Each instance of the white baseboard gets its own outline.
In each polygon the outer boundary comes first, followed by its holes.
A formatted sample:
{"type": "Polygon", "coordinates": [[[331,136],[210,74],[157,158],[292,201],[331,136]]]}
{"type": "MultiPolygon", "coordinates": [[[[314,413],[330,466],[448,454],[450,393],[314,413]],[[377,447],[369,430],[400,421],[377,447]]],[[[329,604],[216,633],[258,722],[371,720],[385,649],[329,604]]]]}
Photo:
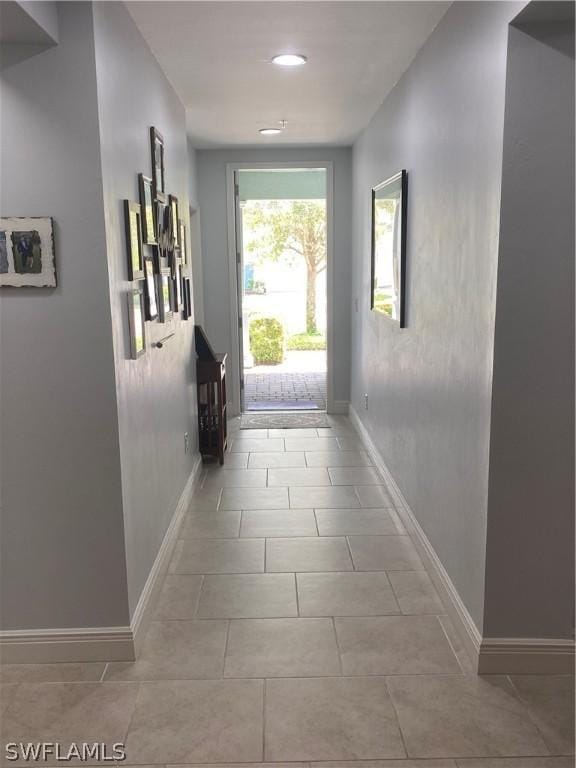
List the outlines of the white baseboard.
{"type": "Polygon", "coordinates": [[[575,666],[575,650],[574,641],[566,639],[511,638],[483,638],[480,649],[478,664],[478,672],[484,674],[574,674],[575,666]]]}
{"type": "Polygon", "coordinates": [[[403,523],[415,546],[449,616],[471,660],[474,669],[481,673],[515,673],[537,674],[570,673],[574,671],[574,641],[559,639],[544,640],[529,638],[483,638],[433,547],[395,481],[384,460],[354,408],[350,404],[349,417],[360,435],[377,468],[389,489],[403,523]]]}
{"type": "Polygon", "coordinates": [[[134,656],[134,643],[131,627],[102,627],[83,629],[47,629],[25,630],[8,630],[0,633],[0,656],[2,664],[17,663],[29,664],[34,663],[99,661],[117,661],[132,660],[134,656]]]}
{"type": "Polygon", "coordinates": [[[330,414],[339,415],[347,415],[349,411],[349,402],[346,400],[334,400],[331,405],[326,411],[330,414]]]}
{"type": "Polygon", "coordinates": [[[160,593],[184,515],[189,506],[193,494],[199,480],[202,463],[200,454],[198,453],[191,473],[179,500],[155,560],[132,617],[131,624],[136,653],[138,653],[152,617],[158,597],[160,593]]]}
{"type": "Polygon", "coordinates": [[[83,662],[96,661],[128,661],[133,660],[151,617],[173,549],[181,522],[200,474],[201,458],[198,454],[192,471],[180,498],[131,621],[132,626],[58,629],[8,630],[0,632],[0,659],[3,664],[19,663],[83,662]]]}

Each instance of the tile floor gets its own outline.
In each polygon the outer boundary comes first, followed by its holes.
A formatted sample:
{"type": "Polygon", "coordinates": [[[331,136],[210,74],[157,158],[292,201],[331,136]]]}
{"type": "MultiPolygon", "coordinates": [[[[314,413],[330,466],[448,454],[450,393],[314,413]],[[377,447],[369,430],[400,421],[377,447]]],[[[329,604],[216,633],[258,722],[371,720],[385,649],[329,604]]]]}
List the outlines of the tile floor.
{"type": "Polygon", "coordinates": [[[0,666],[0,706],[4,741],[126,742],[128,766],[229,766],[242,763],[245,768],[570,768],[574,765],[574,689],[571,677],[546,675],[476,676],[386,489],[347,419],[333,416],[331,430],[235,430],[225,468],[208,467],[183,522],[154,617],[137,662],[0,666]]]}

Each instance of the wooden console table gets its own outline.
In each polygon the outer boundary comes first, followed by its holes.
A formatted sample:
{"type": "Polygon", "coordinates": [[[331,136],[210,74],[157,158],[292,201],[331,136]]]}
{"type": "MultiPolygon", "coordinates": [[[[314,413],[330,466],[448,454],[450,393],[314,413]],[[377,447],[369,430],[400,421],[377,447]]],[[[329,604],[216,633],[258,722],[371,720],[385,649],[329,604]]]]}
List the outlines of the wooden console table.
{"type": "Polygon", "coordinates": [[[215,354],[215,361],[197,360],[197,385],[199,440],[199,451],[204,456],[213,456],[218,458],[221,466],[224,462],[224,454],[227,448],[226,380],[225,368],[226,354],[215,354]]]}

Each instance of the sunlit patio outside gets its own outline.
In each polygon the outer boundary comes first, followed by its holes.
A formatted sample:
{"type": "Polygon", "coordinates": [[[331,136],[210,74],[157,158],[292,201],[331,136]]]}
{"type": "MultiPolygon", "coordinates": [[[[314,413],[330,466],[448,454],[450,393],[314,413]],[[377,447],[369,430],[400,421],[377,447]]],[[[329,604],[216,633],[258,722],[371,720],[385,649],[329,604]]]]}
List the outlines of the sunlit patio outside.
{"type": "Polygon", "coordinates": [[[243,319],[245,410],[302,410],[326,408],[326,210],[324,200],[245,201],[242,206],[244,258],[243,319]]]}

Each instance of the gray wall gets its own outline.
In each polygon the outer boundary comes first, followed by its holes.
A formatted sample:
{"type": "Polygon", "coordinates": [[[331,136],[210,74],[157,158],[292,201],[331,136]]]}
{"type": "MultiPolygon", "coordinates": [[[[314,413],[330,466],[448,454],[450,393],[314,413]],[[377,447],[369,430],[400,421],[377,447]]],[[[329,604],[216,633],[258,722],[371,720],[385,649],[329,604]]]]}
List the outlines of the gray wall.
{"type": "MultiPolygon", "coordinates": [[[[511,28],[505,118],[501,224],[499,253],[491,435],[486,582],[485,635],[492,637],[571,637],[574,619],[574,308],[574,20],[557,24],[546,22],[511,28]]],[[[532,18],[540,6],[555,6],[547,3],[532,3],[530,9],[532,18]]]]}
{"type": "Polygon", "coordinates": [[[188,142],[189,180],[190,214],[190,232],[191,266],[193,281],[194,318],[196,323],[204,326],[204,307],[203,284],[202,255],[201,232],[199,202],[197,162],[197,152],[190,142],[188,142]]]}
{"type": "Polygon", "coordinates": [[[332,161],[334,169],[334,370],[335,383],[333,396],[335,400],[349,401],[350,337],[350,317],[351,189],[351,152],[349,148],[273,149],[207,150],[197,151],[197,160],[202,228],[203,287],[206,299],[204,305],[204,325],[213,347],[219,351],[231,352],[231,317],[226,196],[226,164],[236,162],[313,162],[332,161]]]}
{"type": "Polygon", "coordinates": [[[1,617],[3,629],[127,625],[128,618],[119,451],[109,291],[104,232],[91,4],[63,3],[60,9],[60,45],[6,69],[1,76],[1,215],[54,216],[58,281],[57,289],[0,289],[1,458],[2,486],[1,555],[1,617]]]}
{"type": "Polygon", "coordinates": [[[187,218],[189,185],[184,109],[133,22],[123,3],[94,3],[95,46],[107,245],[117,394],[130,614],[134,611],[167,528],[190,473],[197,454],[195,359],[193,351],[193,320],[175,319],[167,324],[147,323],[147,352],[137,361],[129,359],[129,342],[125,292],[132,287],[127,278],[122,199],[138,200],[137,173],[151,174],[149,126],[155,125],[165,138],[166,190],[179,198],[180,218],[187,218]],[[150,344],[170,333],[176,334],[160,349],[152,348],[150,344]],[[184,432],[190,434],[191,452],[184,454],[184,432]]]}
{"type": "Polygon", "coordinates": [[[490,414],[506,60],[508,24],[522,3],[454,3],[354,147],[354,211],[353,294],[360,306],[353,314],[352,355],[352,403],[383,456],[480,631],[483,619],[490,414]],[[402,330],[386,318],[370,311],[370,189],[404,167],[409,175],[408,233],[407,328],[402,330]],[[369,395],[369,411],[364,411],[364,393],[369,395]]]}

